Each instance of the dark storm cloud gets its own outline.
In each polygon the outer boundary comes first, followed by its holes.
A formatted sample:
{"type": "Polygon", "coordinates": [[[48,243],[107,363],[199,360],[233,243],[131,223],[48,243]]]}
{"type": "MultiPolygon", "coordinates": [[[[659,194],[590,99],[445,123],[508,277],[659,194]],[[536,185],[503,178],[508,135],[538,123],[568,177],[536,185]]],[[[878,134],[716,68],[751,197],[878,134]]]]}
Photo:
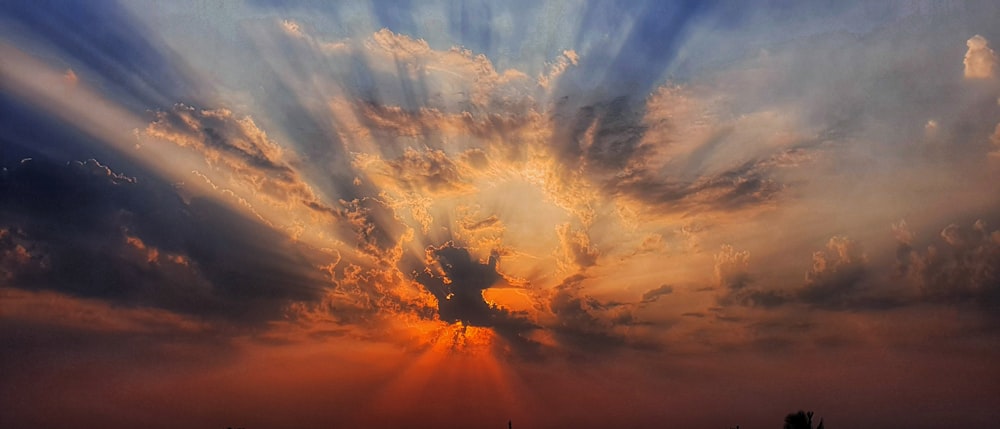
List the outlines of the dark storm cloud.
{"type": "MultiPolygon", "coordinates": [[[[55,51],[82,79],[99,81],[105,87],[114,91],[118,97],[135,104],[140,108],[162,108],[182,100],[189,100],[205,92],[191,80],[183,63],[166,45],[146,32],[133,16],[115,1],[107,0],[87,1],[40,2],[23,0],[13,0],[0,3],[0,22],[6,23],[2,27],[22,32],[14,40],[25,41],[31,49],[55,51]]],[[[0,31],[0,35],[8,35],[8,31],[0,31]]]]}
{"type": "Polygon", "coordinates": [[[76,296],[102,299],[124,304],[156,307],[193,315],[254,323],[279,317],[287,302],[317,300],[323,280],[316,268],[320,257],[293,243],[279,233],[215,203],[197,198],[185,203],[170,186],[118,174],[94,160],[59,165],[43,160],[30,160],[5,170],[0,183],[0,219],[3,273],[9,286],[28,289],[50,289],[76,296]]]}

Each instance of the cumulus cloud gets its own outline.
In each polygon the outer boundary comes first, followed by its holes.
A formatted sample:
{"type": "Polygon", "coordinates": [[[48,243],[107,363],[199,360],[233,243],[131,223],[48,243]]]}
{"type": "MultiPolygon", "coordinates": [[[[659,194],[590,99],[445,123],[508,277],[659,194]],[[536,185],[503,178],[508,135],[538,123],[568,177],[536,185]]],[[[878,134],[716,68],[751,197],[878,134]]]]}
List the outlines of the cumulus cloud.
{"type": "Polygon", "coordinates": [[[964,74],[967,79],[980,79],[993,78],[997,62],[997,58],[995,53],[988,45],[989,41],[980,35],[975,35],[966,41],[968,49],[964,58],[964,74]]]}
{"type": "Polygon", "coordinates": [[[737,251],[730,245],[724,245],[715,256],[715,263],[714,274],[720,288],[727,289],[742,289],[748,286],[751,280],[747,272],[749,264],[749,259],[750,255],[748,251],[737,251]]]}
{"type": "Polygon", "coordinates": [[[798,292],[798,298],[804,302],[814,306],[834,309],[841,308],[852,308],[856,306],[877,305],[878,302],[867,300],[869,290],[865,290],[869,279],[870,271],[867,258],[859,243],[844,236],[834,236],[829,239],[824,250],[814,252],[812,256],[812,267],[806,274],[806,283],[798,292]]]}
{"type": "Polygon", "coordinates": [[[978,220],[970,228],[951,223],[940,231],[939,238],[943,243],[929,245],[922,250],[908,244],[905,252],[900,252],[897,256],[899,265],[903,268],[904,278],[910,281],[918,288],[924,299],[930,302],[959,303],[975,303],[991,308],[1000,303],[1000,238],[1000,231],[989,229],[985,222],[978,220]]]}
{"type": "Polygon", "coordinates": [[[787,297],[779,291],[764,290],[752,285],[753,279],[749,273],[749,264],[750,252],[745,250],[738,251],[730,245],[723,245],[718,253],[714,255],[715,263],[714,272],[719,292],[718,301],[720,305],[739,305],[757,307],[773,307],[783,304],[787,301],[787,297]]]}

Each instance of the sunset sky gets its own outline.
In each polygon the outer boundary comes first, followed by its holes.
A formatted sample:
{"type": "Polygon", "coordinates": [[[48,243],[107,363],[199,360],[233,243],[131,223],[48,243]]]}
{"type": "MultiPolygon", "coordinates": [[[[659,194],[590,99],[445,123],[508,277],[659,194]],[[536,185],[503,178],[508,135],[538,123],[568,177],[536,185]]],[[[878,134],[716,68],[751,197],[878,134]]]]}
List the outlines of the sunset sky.
{"type": "Polygon", "coordinates": [[[514,428],[778,428],[789,412],[813,409],[829,429],[983,427],[1000,421],[1000,62],[1000,3],[992,1],[345,1],[11,1],[0,1],[0,428],[504,428],[511,419],[514,428]]]}

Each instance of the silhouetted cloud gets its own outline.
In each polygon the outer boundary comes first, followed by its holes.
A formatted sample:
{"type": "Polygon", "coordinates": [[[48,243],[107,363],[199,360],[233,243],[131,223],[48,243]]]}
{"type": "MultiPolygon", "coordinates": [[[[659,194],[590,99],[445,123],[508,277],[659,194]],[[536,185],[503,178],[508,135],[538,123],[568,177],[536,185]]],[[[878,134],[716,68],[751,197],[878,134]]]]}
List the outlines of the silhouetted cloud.
{"type": "Polygon", "coordinates": [[[526,329],[532,325],[527,320],[505,309],[486,302],[483,296],[483,291],[505,281],[503,276],[496,270],[500,255],[492,253],[485,264],[475,260],[466,248],[458,247],[453,243],[449,242],[437,247],[428,247],[426,257],[427,267],[416,275],[416,281],[423,285],[437,300],[439,318],[448,323],[460,322],[466,325],[489,327],[508,325],[516,325],[526,329]]]}

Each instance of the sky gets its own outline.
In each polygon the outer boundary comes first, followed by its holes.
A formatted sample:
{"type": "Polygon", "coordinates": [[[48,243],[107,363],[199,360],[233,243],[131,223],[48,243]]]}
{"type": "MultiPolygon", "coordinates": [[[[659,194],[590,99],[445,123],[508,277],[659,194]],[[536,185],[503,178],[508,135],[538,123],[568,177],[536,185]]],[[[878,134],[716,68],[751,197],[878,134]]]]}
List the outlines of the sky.
{"type": "Polygon", "coordinates": [[[0,427],[502,428],[682,427],[687,428],[777,428],[787,413],[811,409],[831,428],[987,426],[1000,418],[1000,65],[1000,4],[989,1],[342,1],[12,1],[0,6],[0,427]]]}

